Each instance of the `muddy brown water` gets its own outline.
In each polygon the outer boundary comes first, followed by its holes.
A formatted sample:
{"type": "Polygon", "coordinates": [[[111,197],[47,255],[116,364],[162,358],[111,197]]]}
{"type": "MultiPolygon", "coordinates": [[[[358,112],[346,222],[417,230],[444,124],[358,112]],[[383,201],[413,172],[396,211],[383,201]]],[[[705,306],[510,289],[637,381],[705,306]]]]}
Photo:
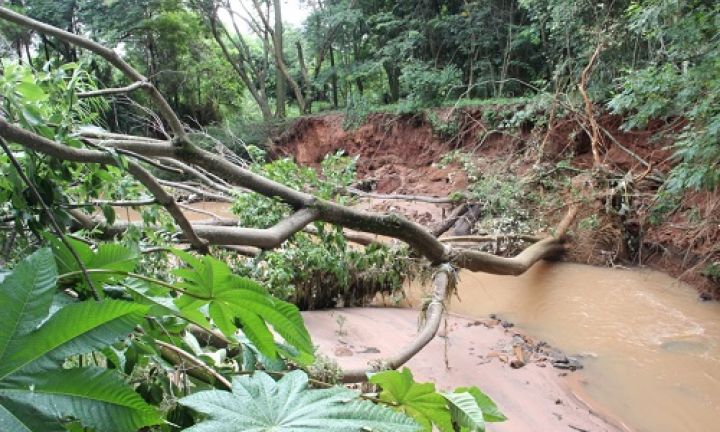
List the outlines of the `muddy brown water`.
{"type": "Polygon", "coordinates": [[[696,290],[660,272],[642,269],[625,270],[600,268],[568,263],[554,264],[540,263],[519,278],[461,271],[458,289],[459,298],[453,298],[449,307],[452,312],[481,319],[493,313],[512,322],[532,336],[545,341],[571,355],[581,355],[584,369],[576,373],[583,395],[623,422],[629,430],[659,432],[719,430],[720,406],[720,304],[699,302],[696,290]]]}

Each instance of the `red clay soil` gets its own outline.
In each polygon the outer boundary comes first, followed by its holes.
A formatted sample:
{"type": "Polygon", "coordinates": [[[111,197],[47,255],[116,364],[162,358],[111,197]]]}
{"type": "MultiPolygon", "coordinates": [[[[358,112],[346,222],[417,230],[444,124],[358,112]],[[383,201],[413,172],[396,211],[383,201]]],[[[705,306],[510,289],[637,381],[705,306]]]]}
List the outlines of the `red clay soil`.
{"type": "MultiPolygon", "coordinates": [[[[571,166],[581,170],[593,167],[589,135],[579,119],[572,116],[557,120],[549,131],[526,122],[514,130],[498,130],[497,126],[486,125],[483,114],[492,109],[506,118],[522,106],[438,109],[434,113],[438,120],[455,123],[453,137],[441,136],[434,132],[430,121],[423,115],[373,114],[356,130],[343,130],[343,114],[299,118],[285,133],[274,139],[270,153],[276,157],[292,156],[301,164],[317,166],[325,155],[341,150],[352,156],[359,156],[357,166],[359,177],[374,184],[374,192],[421,195],[445,196],[468,187],[468,177],[458,164],[440,168],[436,163],[451,150],[460,149],[474,155],[482,172],[498,172],[498,167],[520,178],[539,163],[552,167],[559,160],[569,160],[571,166]]],[[[598,198],[585,201],[576,221],[599,213],[601,226],[585,231],[576,225],[576,241],[568,259],[593,264],[638,264],[656,267],[695,285],[707,296],[720,298],[720,284],[702,276],[702,269],[712,262],[720,262],[720,192],[688,193],[676,210],[658,224],[648,223],[648,216],[662,179],[672,166],[670,142],[657,138],[667,131],[678,131],[683,125],[682,120],[651,122],[645,130],[627,132],[621,128],[623,118],[612,115],[602,115],[597,122],[611,137],[604,135],[601,144],[603,160],[609,174],[598,177],[585,172],[568,174],[584,195],[598,198]],[[608,198],[607,191],[617,185],[611,182],[621,178],[628,172],[635,181],[626,196],[632,203],[632,212],[626,217],[608,214],[603,210],[613,198],[608,198]],[[630,237],[639,239],[640,249],[630,250],[627,246],[630,237]]],[[[378,211],[397,211],[426,225],[432,224],[445,215],[451,206],[435,206],[435,211],[419,210],[412,204],[383,200],[364,205],[378,211]]],[[[551,211],[543,209],[545,222],[551,227],[566,210],[561,207],[551,211]]],[[[565,190],[563,194],[566,203],[578,199],[565,190]]]]}

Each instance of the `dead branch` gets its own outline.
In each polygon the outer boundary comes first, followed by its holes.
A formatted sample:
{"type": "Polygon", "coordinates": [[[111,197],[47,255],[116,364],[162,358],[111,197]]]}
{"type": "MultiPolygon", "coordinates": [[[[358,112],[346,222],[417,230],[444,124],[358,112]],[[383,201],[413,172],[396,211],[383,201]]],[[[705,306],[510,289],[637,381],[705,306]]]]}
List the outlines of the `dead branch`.
{"type": "Polygon", "coordinates": [[[161,185],[172,188],[184,190],[201,196],[204,200],[208,200],[220,202],[233,203],[234,201],[233,199],[224,195],[217,194],[203,189],[199,188],[183,183],[164,180],[157,180],[161,185]]]}
{"type": "Polygon", "coordinates": [[[456,222],[468,209],[468,203],[464,203],[454,209],[447,218],[431,229],[431,233],[436,237],[439,237],[451,228],[456,222]]]}
{"type": "Polygon", "coordinates": [[[394,200],[415,201],[439,204],[444,204],[456,202],[456,199],[447,197],[436,197],[420,195],[387,194],[383,194],[370,192],[366,192],[356,188],[350,187],[345,189],[349,194],[363,197],[388,200],[394,200]]]}
{"type": "Polygon", "coordinates": [[[146,199],[130,200],[132,201],[124,200],[119,201],[101,200],[95,200],[84,203],[71,203],[64,207],[72,209],[91,207],[109,206],[116,207],[138,207],[156,204],[159,202],[154,198],[144,198],[146,199]]]}
{"type": "Polygon", "coordinates": [[[534,235],[516,234],[509,234],[507,235],[488,235],[484,236],[476,235],[454,236],[443,237],[438,240],[444,243],[467,242],[472,242],[476,243],[481,242],[493,242],[505,240],[518,240],[530,242],[536,242],[541,241],[544,237],[534,235]]]}
{"type": "Polygon", "coordinates": [[[149,83],[145,81],[139,81],[125,87],[115,88],[109,88],[92,91],[78,93],[77,97],[82,99],[83,98],[100,97],[109,95],[113,95],[130,93],[138,89],[149,86],[149,83]]]}
{"type": "Polygon", "coordinates": [[[427,307],[426,312],[426,319],[423,327],[413,341],[407,346],[395,355],[389,358],[373,362],[371,368],[366,368],[343,370],[343,382],[349,383],[358,382],[364,382],[368,380],[367,374],[375,371],[386,369],[395,369],[403,365],[426,346],[436,335],[440,325],[444,308],[444,303],[449,285],[455,278],[455,272],[451,266],[445,265],[438,270],[433,277],[433,292],[431,301],[427,307]]]}
{"type": "Polygon", "coordinates": [[[590,123],[592,133],[591,136],[591,148],[595,166],[600,169],[603,165],[603,164],[600,158],[599,148],[601,144],[600,128],[593,113],[593,105],[586,91],[588,80],[594,65],[603,47],[604,43],[601,41],[597,46],[588,63],[581,74],[581,79],[578,88],[584,100],[586,115],[590,123]]]}
{"type": "MultiPolygon", "coordinates": [[[[394,356],[387,359],[371,362],[371,367],[344,371],[343,382],[363,382],[368,380],[367,373],[383,369],[395,369],[401,366],[424,348],[436,335],[440,325],[444,308],[444,302],[448,295],[449,288],[455,281],[455,270],[449,265],[445,264],[439,268],[433,277],[433,292],[431,300],[427,307],[424,325],[412,342],[394,356]]],[[[535,244],[513,259],[516,263],[512,268],[506,264],[497,267],[498,272],[490,271],[490,273],[505,274],[521,274],[536,262],[546,256],[547,252],[542,252],[555,248],[565,235],[566,231],[576,215],[577,207],[572,205],[568,212],[558,226],[556,230],[555,236],[547,238],[535,244]],[[502,273],[507,270],[513,270],[517,273],[502,273]]]]}

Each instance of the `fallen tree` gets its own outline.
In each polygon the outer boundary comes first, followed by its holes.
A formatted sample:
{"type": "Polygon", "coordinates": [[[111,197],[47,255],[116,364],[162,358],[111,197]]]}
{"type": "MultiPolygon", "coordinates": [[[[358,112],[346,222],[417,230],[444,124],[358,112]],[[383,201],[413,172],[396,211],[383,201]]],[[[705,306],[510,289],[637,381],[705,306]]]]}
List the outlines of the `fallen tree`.
{"type": "MultiPolygon", "coordinates": [[[[433,300],[427,311],[427,323],[416,340],[397,356],[382,362],[382,367],[396,368],[408,360],[434,337],[442,314],[442,303],[457,268],[507,275],[520,275],[539,260],[555,258],[564,251],[564,233],[572,217],[572,211],[554,236],[538,241],[515,257],[507,258],[451,245],[438,239],[434,233],[414,222],[395,214],[377,214],[362,211],[320,198],[301,190],[297,190],[259,175],[217,154],[199,147],[190,132],[151,81],[123,60],[118,53],[82,36],[62,30],[0,7],[0,18],[45,35],[50,36],[92,52],[103,58],[126,76],[130,82],[129,86],[76,95],[84,98],[144,91],[153,103],[168,130],[166,139],[81,129],[74,133],[86,147],[73,147],[52,140],[14,124],[0,114],[0,138],[25,149],[59,160],[84,164],[122,165],[116,154],[121,154],[128,159],[127,173],[148,190],[148,203],[161,205],[171,216],[182,241],[188,243],[198,252],[207,254],[209,245],[272,250],[313,222],[323,222],[360,232],[395,238],[408,244],[416,254],[425,258],[437,268],[433,281],[434,289],[433,300]],[[233,192],[237,190],[260,194],[284,202],[295,211],[270,228],[263,229],[190,222],[176,200],[164,187],[177,187],[154,177],[144,164],[183,172],[198,179],[207,194],[233,192]]],[[[99,222],[80,211],[76,210],[70,212],[80,225],[92,228],[109,237],[122,234],[130,225],[99,222]]],[[[348,371],[346,379],[361,380],[366,376],[364,371],[348,371]]]]}

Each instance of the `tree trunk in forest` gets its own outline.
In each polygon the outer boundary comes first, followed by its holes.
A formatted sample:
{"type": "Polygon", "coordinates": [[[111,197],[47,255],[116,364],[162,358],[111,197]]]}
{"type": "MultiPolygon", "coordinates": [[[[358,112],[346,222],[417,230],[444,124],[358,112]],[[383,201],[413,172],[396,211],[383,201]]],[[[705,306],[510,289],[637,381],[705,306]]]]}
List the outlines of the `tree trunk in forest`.
{"type": "MultiPolygon", "coordinates": [[[[357,37],[356,37],[353,42],[353,53],[355,63],[360,61],[360,48],[357,41],[357,37]]],[[[364,92],[364,86],[361,78],[357,77],[355,80],[356,85],[358,90],[358,93],[362,96],[364,92]]]]}
{"type": "MultiPolygon", "coordinates": [[[[237,51],[237,58],[234,58],[223,39],[218,26],[218,19],[216,15],[212,15],[208,17],[211,31],[215,40],[220,47],[223,55],[230,64],[255,101],[259,108],[264,121],[267,122],[271,120],[273,116],[265,89],[264,79],[265,75],[264,70],[259,70],[255,68],[245,60],[245,54],[243,53],[244,43],[242,39],[237,40],[234,44],[237,51]],[[252,74],[256,79],[251,78],[252,74]]],[[[243,38],[239,32],[233,20],[233,26],[236,27],[236,38],[243,38]]],[[[267,45],[263,46],[267,49],[267,45]]]]}
{"type": "Polygon", "coordinates": [[[298,58],[302,79],[302,90],[304,94],[305,100],[305,113],[311,113],[314,96],[312,87],[312,83],[309,78],[307,69],[304,58],[304,55],[301,42],[296,40],[296,46],[298,58]]]}
{"type": "Polygon", "coordinates": [[[400,75],[400,71],[398,67],[384,62],[383,66],[386,72],[387,77],[388,81],[390,96],[389,103],[395,103],[399,101],[400,95],[400,83],[399,79],[400,75]]]}
{"type": "Polygon", "coordinates": [[[275,25],[273,37],[273,43],[277,66],[276,69],[276,116],[279,118],[285,118],[286,83],[283,72],[281,70],[280,62],[282,61],[283,55],[283,30],[280,0],[273,0],[273,2],[275,25]]]}
{"type": "Polygon", "coordinates": [[[337,73],[335,69],[335,62],[334,51],[331,44],[329,47],[330,59],[330,63],[332,71],[331,74],[331,86],[333,106],[334,108],[338,108],[338,86],[337,73]]]}

